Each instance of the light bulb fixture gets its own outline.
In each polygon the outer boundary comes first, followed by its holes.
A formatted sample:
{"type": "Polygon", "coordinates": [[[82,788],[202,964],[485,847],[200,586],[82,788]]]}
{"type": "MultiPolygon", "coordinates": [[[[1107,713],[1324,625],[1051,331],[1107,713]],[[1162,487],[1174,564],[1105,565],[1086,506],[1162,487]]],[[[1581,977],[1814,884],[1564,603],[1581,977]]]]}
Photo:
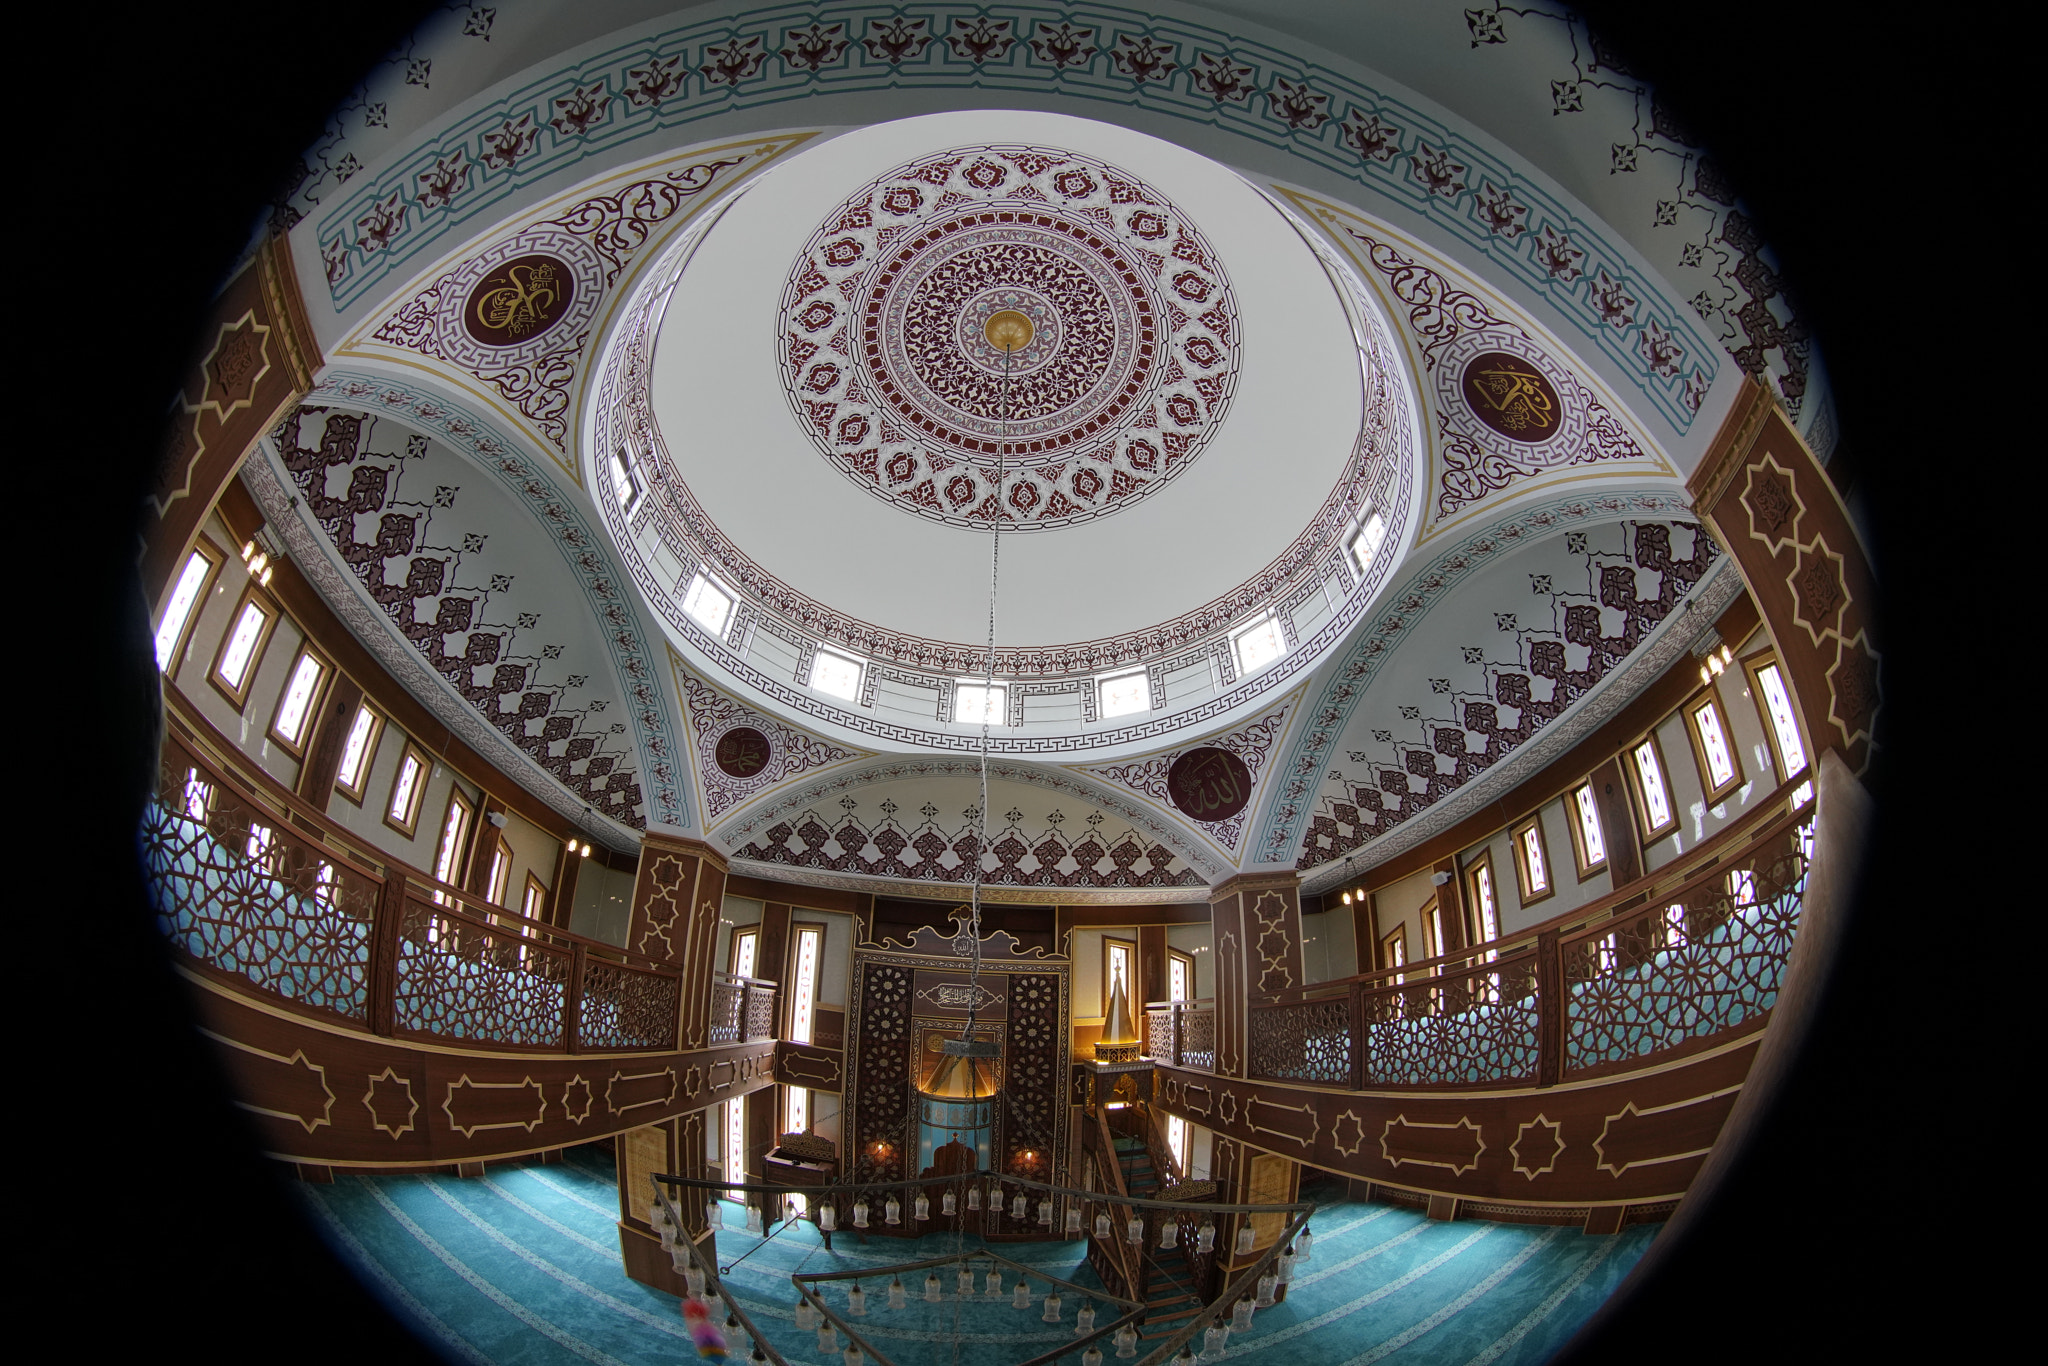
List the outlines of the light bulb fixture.
{"type": "MultiPolygon", "coordinates": [[[[579,857],[587,859],[592,855],[592,847],[587,841],[581,844],[580,853],[579,857]]],[[[575,847],[573,840],[571,848],[575,847]]]]}
{"type": "Polygon", "coordinates": [[[1082,1213],[1078,1205],[1070,1205],[1066,1212],[1065,1225],[1065,1233],[1070,1236],[1079,1234],[1082,1229],[1082,1213]]]}
{"type": "Polygon", "coordinates": [[[820,1206],[817,1216],[818,1227],[824,1231],[829,1232],[836,1230],[837,1226],[836,1206],[829,1203],[820,1206]]]}
{"type": "Polygon", "coordinates": [[[1256,1307],[1253,1299],[1249,1296],[1243,1296],[1235,1303],[1232,1310],[1232,1328],[1242,1332],[1250,1327],[1256,1307]]]}
{"type": "Polygon", "coordinates": [[[1167,1217],[1161,1219],[1159,1241],[1158,1245],[1160,1250],[1171,1250],[1178,1247],[1179,1231],[1177,1218],[1167,1217]]]}
{"type": "Polygon", "coordinates": [[[1702,665],[1699,671],[1701,679],[1703,685],[1711,685],[1713,676],[1707,667],[1702,665]]]}
{"type": "Polygon", "coordinates": [[[1094,1233],[1096,1237],[1107,1239],[1112,1235],[1112,1222],[1108,1212],[1101,1212],[1096,1215],[1094,1222],[1094,1233]]]}
{"type": "Polygon", "coordinates": [[[966,1265],[962,1265],[956,1279],[956,1287],[959,1297],[964,1300],[972,1298],[974,1294],[975,1278],[972,1269],[966,1265]]]}
{"type": "Polygon", "coordinates": [[[848,1292],[848,1304],[850,1314],[856,1316],[866,1316],[866,1293],[858,1281],[853,1281],[848,1292]]]}
{"type": "Polygon", "coordinates": [[[988,1296],[992,1299],[1000,1298],[1003,1286],[1003,1273],[999,1268],[991,1267],[986,1276],[986,1288],[988,1296]]]}
{"type": "Polygon", "coordinates": [[[262,586],[267,588],[271,582],[273,570],[271,567],[265,567],[260,576],[260,582],[262,586]]]}
{"type": "Polygon", "coordinates": [[[1096,1316],[1096,1312],[1091,1302],[1085,1302],[1077,1311],[1075,1336],[1083,1336],[1093,1331],[1096,1316]]]}
{"type": "Polygon", "coordinates": [[[1314,1238],[1312,1231],[1309,1227],[1304,1226],[1296,1241],[1295,1248],[1297,1259],[1297,1264],[1304,1263],[1310,1260],[1314,1238]]]}
{"type": "Polygon", "coordinates": [[[1141,1246],[1144,1241],[1144,1224],[1143,1219],[1134,1213],[1126,1222],[1126,1241],[1135,1246],[1141,1246]]]}
{"type": "Polygon", "coordinates": [[[1083,1352],[1081,1360],[1084,1366],[1101,1366],[1103,1355],[1098,1345],[1092,1344],[1083,1352]]]}
{"type": "Polygon", "coordinates": [[[1056,1290],[1050,1290],[1044,1298],[1042,1318],[1042,1322],[1055,1323],[1061,1320],[1061,1298],[1056,1290]]]}
{"type": "Polygon", "coordinates": [[[795,1307],[794,1318],[795,1326],[801,1331],[809,1331],[817,1326],[818,1319],[817,1312],[808,1299],[800,1296],[795,1307]]]}
{"type": "Polygon", "coordinates": [[[864,1229],[869,1227],[870,1206],[864,1197],[855,1201],[853,1208],[853,1226],[858,1229],[864,1229]]]}
{"type": "Polygon", "coordinates": [[[978,1212],[983,1208],[982,1189],[978,1184],[968,1187],[966,1203],[968,1210],[978,1212]]]}
{"type": "Polygon", "coordinates": [[[955,1192],[948,1190],[943,1193],[942,1200],[942,1215],[949,1217],[956,1215],[957,1201],[955,1192]]]}
{"type": "Polygon", "coordinates": [[[863,1354],[858,1344],[849,1341],[842,1355],[844,1366],[862,1366],[863,1354]]]}
{"type": "Polygon", "coordinates": [[[1247,1255],[1253,1251],[1256,1236],[1248,1221],[1239,1228],[1235,1242],[1235,1254],[1239,1256],[1247,1255]]]}
{"type": "Polygon", "coordinates": [[[1191,1343],[1183,1344],[1180,1352],[1175,1359],[1177,1366],[1190,1366],[1197,1359],[1191,1343]]]}
{"type": "Polygon", "coordinates": [[[930,1271],[927,1275],[924,1284],[924,1300],[928,1303],[939,1303],[941,1296],[941,1283],[935,1271],[930,1271]]]}
{"type": "Polygon", "coordinates": [[[692,1265],[685,1250],[679,1247],[671,1249],[671,1261],[672,1269],[678,1274],[683,1274],[692,1265]]]}
{"type": "Polygon", "coordinates": [[[1135,1356],[1138,1336],[1135,1330],[1128,1324],[1116,1331],[1114,1339],[1116,1346],[1116,1355],[1120,1358],[1128,1358],[1135,1356]]]}
{"type": "Polygon", "coordinates": [[[1026,1196],[1020,1191],[1011,1201],[1010,1216],[1013,1220],[1022,1221],[1026,1218],[1028,1201],[1026,1196]]]}
{"type": "Polygon", "coordinates": [[[1213,1322],[1204,1332],[1204,1346],[1199,1358],[1205,1361],[1214,1361],[1220,1359],[1225,1349],[1230,1329],[1228,1325],[1213,1322]]]}
{"type": "Polygon", "coordinates": [[[748,1232],[759,1233],[763,1231],[763,1216],[760,1206],[749,1203],[746,1207],[746,1228],[748,1232]]]}
{"type": "Polygon", "coordinates": [[[828,1321],[819,1325],[817,1329],[817,1343],[819,1352],[824,1355],[832,1355],[837,1353],[838,1349],[834,1327],[828,1321]]]}
{"type": "Polygon", "coordinates": [[[1293,1274],[1297,1259],[1291,1248],[1281,1254],[1276,1263],[1278,1282],[1283,1285],[1289,1283],[1293,1274]]]}
{"type": "Polygon", "coordinates": [[[1269,1270],[1258,1278],[1256,1285],[1257,1292],[1256,1306],[1260,1308],[1269,1307],[1275,1302],[1274,1293],[1278,1283],[1277,1276],[1273,1271],[1269,1270]]]}
{"type": "Polygon", "coordinates": [[[1341,898],[1342,904],[1347,906],[1351,905],[1353,900],[1351,891],[1348,888],[1343,891],[1341,898]]]}
{"type": "Polygon", "coordinates": [[[1732,649],[1724,643],[1721,648],[1720,655],[1724,665],[1732,663],[1732,649]]]}
{"type": "Polygon", "coordinates": [[[699,1266],[692,1264],[684,1271],[684,1279],[690,1295],[694,1297],[702,1297],[705,1291],[706,1276],[699,1266]]]}
{"type": "Polygon", "coordinates": [[[892,1226],[901,1225],[901,1202],[892,1194],[887,1200],[885,1206],[885,1223],[892,1226]]]}
{"type": "Polygon", "coordinates": [[[1012,1300],[1012,1308],[1021,1310],[1028,1308],[1031,1298],[1029,1285],[1027,1280],[1020,1278],[1014,1289],[1012,1300]]]}
{"type": "Polygon", "coordinates": [[[930,1216],[930,1204],[928,1196],[921,1190],[917,1195],[914,1202],[914,1216],[917,1221],[927,1221],[930,1216]]]}
{"type": "Polygon", "coordinates": [[[765,1366],[768,1359],[758,1339],[754,1339],[755,1345],[749,1357],[750,1363],[760,1363],[765,1366]]]}
{"type": "Polygon", "coordinates": [[[1216,1236],[1216,1227],[1213,1221],[1207,1219],[1197,1228],[1197,1254],[1207,1255],[1213,1248],[1216,1236]]]}
{"type": "Polygon", "coordinates": [[[1049,1229],[1053,1225],[1054,1201],[1048,1196],[1040,1201],[1038,1207],[1038,1224],[1049,1229]]]}
{"type": "Polygon", "coordinates": [[[712,1230],[719,1230],[723,1228],[722,1210],[719,1201],[714,1198],[706,1202],[705,1209],[707,1226],[712,1230]]]}

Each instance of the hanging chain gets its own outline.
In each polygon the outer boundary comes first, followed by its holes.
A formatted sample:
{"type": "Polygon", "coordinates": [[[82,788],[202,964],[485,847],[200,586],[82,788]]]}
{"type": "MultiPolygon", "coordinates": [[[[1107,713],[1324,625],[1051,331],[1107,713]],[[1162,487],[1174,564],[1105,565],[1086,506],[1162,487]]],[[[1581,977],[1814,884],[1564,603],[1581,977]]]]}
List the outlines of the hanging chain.
{"type": "Polygon", "coordinates": [[[981,970],[980,901],[984,857],[988,849],[990,706],[992,696],[996,633],[996,613],[999,577],[1003,482],[1006,468],[1012,348],[1005,346],[999,424],[998,461],[995,485],[995,510],[992,525],[990,583],[988,598],[987,631],[979,756],[979,825],[975,863],[971,880],[969,933],[972,947],[968,1020],[964,1037],[971,1039],[979,1001],[979,978],[981,970]]]}

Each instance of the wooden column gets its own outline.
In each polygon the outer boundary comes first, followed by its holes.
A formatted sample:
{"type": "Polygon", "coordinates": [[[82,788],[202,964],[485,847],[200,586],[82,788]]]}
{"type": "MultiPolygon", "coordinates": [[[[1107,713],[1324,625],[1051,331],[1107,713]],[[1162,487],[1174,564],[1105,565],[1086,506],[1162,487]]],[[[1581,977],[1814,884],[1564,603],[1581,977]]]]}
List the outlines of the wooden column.
{"type": "Polygon", "coordinates": [[[1357,896],[1349,909],[1353,918],[1355,971],[1362,974],[1384,966],[1380,961],[1380,933],[1373,893],[1365,893],[1357,896]]]}
{"type": "Polygon", "coordinates": [[[1472,942],[1466,919],[1466,893],[1463,874],[1454,855],[1436,861],[1434,869],[1436,875],[1445,879],[1436,888],[1443,930],[1443,942],[1437,946],[1437,953],[1450,953],[1466,947],[1472,942]]]}
{"type": "Polygon", "coordinates": [[[503,802],[485,791],[482,795],[469,852],[468,866],[460,885],[466,890],[485,896],[489,890],[487,883],[493,854],[501,837],[501,830],[489,820],[492,814],[503,815],[507,809],[503,802]]]}
{"type": "Polygon", "coordinates": [[[1222,1076],[1245,1077],[1249,1059],[1247,1012],[1251,998],[1304,985],[1298,876],[1291,870],[1241,875],[1224,881],[1211,891],[1212,941],[1216,958],[1216,1074],[1222,1076]]]}
{"type": "Polygon", "coordinates": [[[327,811],[352,722],[364,695],[362,687],[345,674],[337,674],[320,711],[316,715],[295,786],[296,794],[323,812],[327,811]]]}
{"type": "Polygon", "coordinates": [[[197,345],[201,348],[174,403],[163,463],[146,503],[141,581],[152,609],[159,605],[195,541],[209,511],[230,484],[256,440],[309,391],[322,360],[304,309],[287,242],[270,237],[216,298],[197,345]]]}
{"type": "Polygon", "coordinates": [[[651,831],[644,834],[628,927],[627,946],[630,950],[683,968],[681,1037],[684,1048],[706,1047],[710,1007],[711,971],[722,966],[713,961],[728,866],[723,855],[711,845],[694,838],[651,831]]]}
{"type": "Polygon", "coordinates": [[[1166,999],[1169,988],[1167,927],[1163,925],[1147,925],[1138,927],[1138,994],[1132,1005],[1134,1017],[1142,1025],[1145,1003],[1166,999]]]}
{"type": "Polygon", "coordinates": [[[1747,380],[1741,396],[1687,484],[1694,504],[1742,574],[1779,655],[1805,731],[1810,763],[1816,767],[1821,750],[1836,747],[1853,774],[1867,768],[1881,695],[1873,578],[1868,559],[1834,485],[1767,389],[1747,380]]]}
{"type": "Polygon", "coordinates": [[[546,918],[549,924],[559,929],[568,929],[573,909],[575,891],[580,870],[585,861],[580,854],[580,840],[574,849],[566,842],[559,855],[553,884],[549,890],[546,918]]]}
{"type": "Polygon", "coordinates": [[[1590,779],[1593,796],[1601,824],[1612,888],[1618,889],[1641,878],[1643,874],[1642,847],[1640,827],[1619,758],[1610,758],[1592,772],[1590,779]]]}

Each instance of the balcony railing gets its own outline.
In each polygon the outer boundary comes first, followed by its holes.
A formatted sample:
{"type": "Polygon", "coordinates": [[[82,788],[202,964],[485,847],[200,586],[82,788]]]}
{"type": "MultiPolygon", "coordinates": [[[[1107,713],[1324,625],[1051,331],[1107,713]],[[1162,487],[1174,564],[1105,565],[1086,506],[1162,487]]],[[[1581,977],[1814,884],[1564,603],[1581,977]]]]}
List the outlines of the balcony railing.
{"type": "Polygon", "coordinates": [[[772,1039],[776,1037],[775,1015],[777,983],[715,970],[712,974],[711,1019],[709,1037],[713,1045],[772,1039]]]}
{"type": "MultiPolygon", "coordinates": [[[[173,695],[156,791],[146,808],[140,841],[160,927],[193,971],[306,1014],[337,1020],[380,1035],[555,1052],[668,1051],[677,1047],[682,992],[679,970],[526,917],[363,848],[360,840],[258,771],[235,762],[227,745],[173,695]]],[[[774,983],[749,982],[744,991],[748,1039],[772,1035],[774,983]]]]}
{"type": "MultiPolygon", "coordinates": [[[[1789,783],[1743,822],[1695,849],[1675,866],[1547,923],[1437,958],[1252,1000],[1247,1013],[1248,1076],[1258,1079],[1355,1089],[1543,1084],[1625,1069],[1650,1056],[1707,1049],[1754,1025],[1774,1005],[1800,919],[1815,808],[1795,809],[1789,783]]],[[[1160,1062],[1200,1070],[1214,1069],[1214,1002],[1151,1002],[1147,1008],[1147,1053],[1160,1062]]]]}

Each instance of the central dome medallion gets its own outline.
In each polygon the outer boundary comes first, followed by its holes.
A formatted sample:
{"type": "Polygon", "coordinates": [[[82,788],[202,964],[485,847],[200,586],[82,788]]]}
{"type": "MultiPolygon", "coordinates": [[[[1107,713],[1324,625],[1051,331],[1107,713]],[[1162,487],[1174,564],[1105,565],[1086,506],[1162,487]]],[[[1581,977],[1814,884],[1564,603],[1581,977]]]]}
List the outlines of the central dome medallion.
{"type": "Polygon", "coordinates": [[[966,528],[1049,529],[1083,522],[1127,507],[1187,468],[1226,417],[1239,369],[1238,313],[1228,278],[1209,243],[1183,212],[1133,175],[1087,155],[1045,147],[990,145],[950,149],[898,168],[862,187],[831,212],[798,257],[783,295],[779,339],[784,386],[800,428],[833,465],[869,493],[919,516],[966,528]]]}

